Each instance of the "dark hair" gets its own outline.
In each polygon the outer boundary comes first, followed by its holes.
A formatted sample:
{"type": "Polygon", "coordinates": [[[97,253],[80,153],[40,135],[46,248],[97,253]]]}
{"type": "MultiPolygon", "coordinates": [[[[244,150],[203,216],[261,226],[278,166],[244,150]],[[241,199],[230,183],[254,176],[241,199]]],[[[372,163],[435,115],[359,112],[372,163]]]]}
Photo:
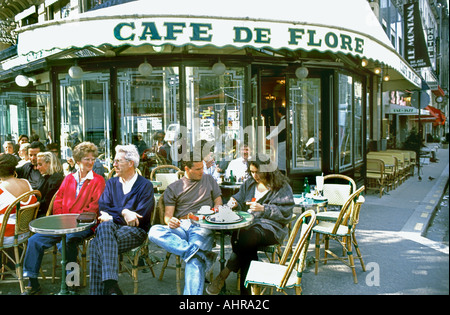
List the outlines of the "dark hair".
{"type": "Polygon", "coordinates": [[[10,176],[14,175],[15,170],[18,163],[17,159],[14,155],[10,154],[0,154],[0,177],[3,177],[10,176]]]}
{"type": "Polygon", "coordinates": [[[194,154],[194,152],[190,152],[189,155],[189,159],[187,160],[184,158],[183,157],[182,164],[182,168],[183,170],[186,165],[188,168],[192,168],[193,164],[197,162],[201,162],[203,161],[199,154],[194,154]]]}
{"type": "Polygon", "coordinates": [[[46,145],[46,150],[49,151],[54,150],[58,150],[59,152],[60,148],[59,143],[53,142],[54,143],[50,143],[46,145]]]}
{"type": "Polygon", "coordinates": [[[268,187],[273,190],[277,190],[281,189],[285,184],[289,185],[289,179],[285,175],[280,172],[278,168],[274,163],[274,162],[270,160],[269,156],[259,154],[253,159],[249,161],[248,166],[248,173],[251,174],[250,169],[251,164],[258,169],[260,178],[264,183],[268,187]],[[264,171],[264,167],[266,169],[274,169],[271,171],[264,171]]]}
{"type": "Polygon", "coordinates": [[[31,149],[39,148],[40,150],[40,152],[45,152],[46,150],[45,151],[45,146],[39,141],[33,141],[28,148],[28,150],[31,149]]]}
{"type": "Polygon", "coordinates": [[[19,143],[22,138],[27,138],[29,142],[29,138],[28,135],[24,134],[23,134],[19,136],[18,141],[19,143]]]}
{"type": "Polygon", "coordinates": [[[280,106],[278,108],[278,112],[282,115],[286,115],[286,107],[280,106]]]}

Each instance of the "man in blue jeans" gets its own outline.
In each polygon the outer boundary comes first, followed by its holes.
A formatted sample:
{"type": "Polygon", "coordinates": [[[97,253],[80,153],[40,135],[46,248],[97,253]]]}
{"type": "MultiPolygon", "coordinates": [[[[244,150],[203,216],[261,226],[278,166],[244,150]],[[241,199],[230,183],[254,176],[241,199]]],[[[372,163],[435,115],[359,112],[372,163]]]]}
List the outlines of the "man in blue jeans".
{"type": "Polygon", "coordinates": [[[195,214],[202,206],[217,207],[222,204],[221,191],[219,186],[212,176],[203,173],[203,162],[201,158],[196,159],[192,153],[189,161],[184,161],[184,166],[185,176],[167,187],[163,195],[165,206],[164,222],[168,225],[155,225],[150,229],[149,238],[150,240],[167,251],[179,256],[186,262],[185,273],[185,282],[184,295],[199,295],[203,294],[205,273],[213,264],[217,255],[211,252],[214,239],[214,235],[213,231],[192,225],[189,219],[189,214],[195,214]]]}

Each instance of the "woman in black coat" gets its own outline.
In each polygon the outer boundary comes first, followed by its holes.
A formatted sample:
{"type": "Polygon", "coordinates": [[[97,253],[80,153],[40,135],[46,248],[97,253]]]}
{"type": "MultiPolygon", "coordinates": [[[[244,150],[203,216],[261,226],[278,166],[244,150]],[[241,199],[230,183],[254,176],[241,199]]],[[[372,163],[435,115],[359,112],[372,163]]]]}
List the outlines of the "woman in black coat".
{"type": "Polygon", "coordinates": [[[288,178],[279,171],[275,163],[269,160],[269,157],[260,155],[253,161],[249,161],[249,167],[248,171],[252,176],[243,183],[238,193],[231,197],[228,205],[237,210],[251,212],[254,217],[252,224],[248,227],[233,232],[231,241],[233,252],[225,267],[217,277],[207,288],[207,292],[214,295],[219,293],[231,271],[237,272],[240,268],[241,272],[241,281],[240,286],[241,294],[249,294],[244,285],[245,278],[249,267],[252,260],[258,260],[257,251],[258,247],[276,244],[281,244],[288,232],[287,225],[290,221],[293,214],[294,202],[293,193],[288,181],[288,178]]]}

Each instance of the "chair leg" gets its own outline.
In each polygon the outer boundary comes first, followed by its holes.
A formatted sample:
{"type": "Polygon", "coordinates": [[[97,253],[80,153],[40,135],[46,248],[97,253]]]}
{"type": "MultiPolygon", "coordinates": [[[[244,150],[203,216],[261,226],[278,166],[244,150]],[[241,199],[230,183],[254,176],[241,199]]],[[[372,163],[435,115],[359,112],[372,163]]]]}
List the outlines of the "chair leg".
{"type": "Polygon", "coordinates": [[[324,255],[324,265],[328,264],[327,263],[328,254],[327,252],[329,249],[329,238],[326,234],[324,237],[325,238],[324,243],[324,250],[325,248],[324,255]]]}
{"type": "Polygon", "coordinates": [[[160,282],[163,279],[164,273],[169,261],[171,254],[170,252],[167,252],[166,257],[162,266],[159,278],[160,282]]]}
{"type": "Polygon", "coordinates": [[[349,267],[351,268],[353,276],[354,282],[356,284],[358,283],[357,278],[354,262],[354,260],[352,252],[352,243],[351,236],[347,237],[346,236],[347,252],[349,263],[349,267]]]}
{"type": "Polygon", "coordinates": [[[175,256],[176,258],[176,278],[177,294],[180,295],[182,294],[181,287],[182,268],[181,267],[181,257],[179,256],[175,256]]]}
{"type": "Polygon", "coordinates": [[[315,274],[319,273],[318,272],[318,267],[320,256],[320,237],[319,233],[316,233],[315,250],[315,274]]]}
{"type": "Polygon", "coordinates": [[[364,264],[362,256],[357,242],[355,236],[354,231],[352,234],[352,239],[354,246],[356,252],[361,264],[362,268],[362,269],[364,272],[366,271],[365,264],[364,264]]]}
{"type": "Polygon", "coordinates": [[[253,284],[251,286],[251,294],[254,295],[259,295],[261,294],[261,290],[260,286],[253,284]]]}
{"type": "Polygon", "coordinates": [[[144,250],[146,250],[144,255],[142,256],[147,264],[147,265],[149,268],[151,272],[153,277],[155,278],[156,276],[153,268],[153,264],[150,259],[148,253],[148,247],[144,250]]]}
{"type": "Polygon", "coordinates": [[[138,271],[139,257],[140,257],[139,253],[136,253],[133,259],[132,272],[132,277],[134,285],[134,294],[136,295],[138,292],[138,271]]]}
{"type": "MultiPolygon", "coordinates": [[[[21,293],[23,293],[25,289],[23,281],[23,270],[22,266],[19,252],[19,248],[15,246],[14,248],[15,264],[16,273],[18,278],[20,289],[21,293]]],[[[26,250],[24,247],[24,251],[26,250]]]]}

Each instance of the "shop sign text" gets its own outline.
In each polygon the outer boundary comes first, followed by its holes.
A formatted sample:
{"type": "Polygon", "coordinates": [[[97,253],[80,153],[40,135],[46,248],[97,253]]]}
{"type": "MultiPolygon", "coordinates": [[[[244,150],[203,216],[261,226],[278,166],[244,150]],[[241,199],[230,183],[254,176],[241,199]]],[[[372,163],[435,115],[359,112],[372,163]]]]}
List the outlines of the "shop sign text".
{"type": "Polygon", "coordinates": [[[113,32],[116,39],[122,42],[126,41],[141,44],[148,42],[157,45],[171,43],[177,45],[184,44],[188,41],[194,44],[212,44],[216,45],[223,41],[224,34],[234,43],[238,45],[268,45],[284,47],[295,49],[299,46],[320,49],[330,49],[361,54],[364,52],[364,39],[353,35],[343,33],[336,30],[327,30],[316,28],[288,28],[280,29],[277,25],[277,31],[269,27],[253,27],[228,25],[228,29],[224,29],[223,25],[216,27],[221,29],[216,34],[212,23],[200,23],[168,22],[158,23],[145,21],[138,24],[135,21],[118,23],[114,28],[113,32]],[[221,39],[219,42],[215,42],[214,35],[221,39]],[[280,39],[280,34],[285,36],[280,39]]]}

